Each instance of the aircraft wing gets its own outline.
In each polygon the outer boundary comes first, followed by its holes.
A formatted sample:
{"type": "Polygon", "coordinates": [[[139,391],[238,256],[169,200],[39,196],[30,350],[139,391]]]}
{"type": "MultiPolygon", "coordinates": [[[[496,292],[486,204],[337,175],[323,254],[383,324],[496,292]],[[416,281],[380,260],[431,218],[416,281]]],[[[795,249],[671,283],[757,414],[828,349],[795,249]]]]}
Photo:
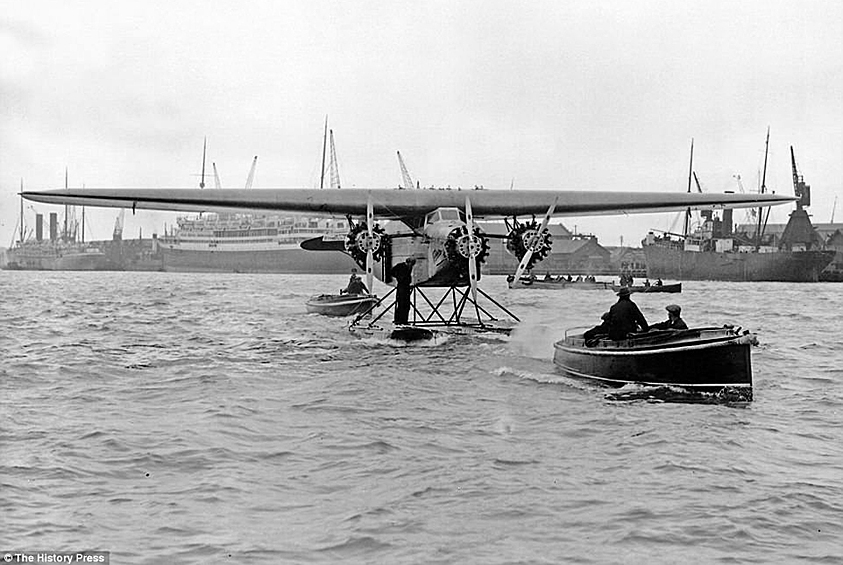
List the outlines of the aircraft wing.
{"type": "Polygon", "coordinates": [[[367,198],[371,195],[375,217],[396,219],[420,217],[440,207],[465,208],[466,195],[470,197],[474,215],[485,218],[545,214],[552,203],[556,202],[553,216],[582,216],[610,214],[679,211],[688,209],[731,208],[767,206],[792,202],[794,197],[772,194],[735,194],[593,191],[588,190],[566,191],[537,189],[508,191],[499,190],[295,189],[113,189],[62,189],[21,192],[22,197],[37,202],[66,205],[197,212],[222,211],[292,212],[330,216],[366,214],[367,198]]]}

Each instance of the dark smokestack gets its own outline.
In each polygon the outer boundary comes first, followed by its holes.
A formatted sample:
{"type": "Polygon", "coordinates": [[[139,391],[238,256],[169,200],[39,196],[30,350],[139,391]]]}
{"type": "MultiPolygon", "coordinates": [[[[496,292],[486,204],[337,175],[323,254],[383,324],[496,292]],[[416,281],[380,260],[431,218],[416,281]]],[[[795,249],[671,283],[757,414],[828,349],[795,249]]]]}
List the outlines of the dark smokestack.
{"type": "MultiPolygon", "coordinates": [[[[723,237],[728,237],[732,235],[733,231],[733,209],[724,209],[722,216],[722,233],[723,237]]],[[[728,194],[733,194],[735,191],[724,191],[728,194]]]]}
{"type": "Polygon", "coordinates": [[[36,214],[36,241],[40,243],[43,241],[43,214],[36,214]]]}
{"type": "Polygon", "coordinates": [[[50,221],[50,227],[49,225],[50,232],[50,242],[56,242],[58,238],[58,228],[57,213],[53,212],[49,215],[50,221]]]}

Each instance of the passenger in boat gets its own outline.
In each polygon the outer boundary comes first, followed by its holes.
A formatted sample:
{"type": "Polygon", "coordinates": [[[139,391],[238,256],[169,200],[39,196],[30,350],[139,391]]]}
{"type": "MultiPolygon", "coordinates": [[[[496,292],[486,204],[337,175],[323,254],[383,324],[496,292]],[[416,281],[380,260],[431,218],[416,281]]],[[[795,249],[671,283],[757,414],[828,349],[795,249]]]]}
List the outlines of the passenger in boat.
{"type": "Polygon", "coordinates": [[[655,284],[656,287],[660,287],[663,286],[663,281],[659,278],[658,278],[655,284]]]}
{"type": "Polygon", "coordinates": [[[413,257],[408,257],[404,262],[393,266],[391,272],[392,276],[396,281],[396,300],[394,318],[394,324],[406,324],[408,320],[411,303],[411,293],[412,271],[417,259],[413,257]]]}
{"type": "Polygon", "coordinates": [[[583,336],[587,347],[593,346],[602,337],[607,337],[609,333],[610,327],[609,321],[611,316],[610,312],[607,312],[602,315],[602,323],[599,325],[585,332],[583,336]]]}
{"type": "Polygon", "coordinates": [[[666,307],[668,314],[668,320],[652,325],[650,329],[667,329],[684,330],[689,328],[681,317],[681,307],[675,304],[671,304],[666,307]]]}
{"type": "Polygon", "coordinates": [[[636,304],[630,299],[630,291],[628,287],[622,286],[618,292],[618,300],[610,309],[610,321],[609,338],[613,340],[622,340],[627,338],[630,333],[639,331],[646,332],[649,328],[645,318],[636,304]]]}
{"type": "Polygon", "coordinates": [[[344,292],[346,294],[351,294],[355,295],[364,294],[368,294],[369,290],[358,275],[356,269],[352,269],[352,272],[350,277],[349,282],[344,292]]]}

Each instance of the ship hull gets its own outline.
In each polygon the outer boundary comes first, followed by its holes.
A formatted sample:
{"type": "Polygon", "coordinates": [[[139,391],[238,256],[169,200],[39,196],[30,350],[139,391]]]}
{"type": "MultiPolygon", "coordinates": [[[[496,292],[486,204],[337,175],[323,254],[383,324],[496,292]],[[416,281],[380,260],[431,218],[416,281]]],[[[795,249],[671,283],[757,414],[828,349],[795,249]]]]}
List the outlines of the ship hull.
{"type": "Polygon", "coordinates": [[[169,272],[202,272],[308,274],[348,274],[352,268],[359,268],[351,257],[339,252],[321,252],[307,251],[297,247],[289,247],[280,249],[221,251],[185,250],[162,245],[161,252],[163,270],[169,272]]]}
{"type": "Polygon", "coordinates": [[[10,250],[5,268],[9,270],[36,270],[59,271],[85,271],[113,270],[118,267],[104,254],[100,252],[75,252],[52,254],[19,253],[14,250],[10,250]]]}
{"type": "Polygon", "coordinates": [[[760,253],[755,252],[743,253],[694,252],[658,245],[643,245],[647,264],[649,278],[667,278],[688,280],[742,281],[807,282],[815,282],[819,280],[820,274],[833,258],[833,252],[823,251],[811,251],[760,253]]]}

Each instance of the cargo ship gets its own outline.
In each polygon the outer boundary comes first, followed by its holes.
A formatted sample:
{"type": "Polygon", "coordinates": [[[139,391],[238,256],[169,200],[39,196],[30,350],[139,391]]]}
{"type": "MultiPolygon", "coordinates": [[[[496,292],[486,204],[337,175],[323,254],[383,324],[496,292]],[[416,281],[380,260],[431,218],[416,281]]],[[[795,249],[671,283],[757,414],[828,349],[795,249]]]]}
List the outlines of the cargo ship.
{"type": "Polygon", "coordinates": [[[104,270],[112,270],[118,267],[102,248],[94,243],[77,239],[79,224],[72,215],[72,211],[66,207],[64,226],[60,235],[58,229],[58,213],[49,213],[49,239],[44,239],[42,214],[36,214],[36,223],[34,237],[27,237],[21,224],[20,238],[13,247],[6,251],[5,262],[2,267],[7,270],[91,271],[104,270]]]}
{"type": "MultiPolygon", "coordinates": [[[[702,225],[692,233],[674,234],[664,232],[658,236],[651,230],[642,242],[649,277],[685,280],[818,282],[822,272],[834,258],[835,251],[823,249],[823,241],[814,228],[805,208],[810,205],[810,189],[797,170],[794,153],[791,146],[792,170],[795,195],[799,199],[780,238],[765,233],[764,209],[756,210],[756,223],[753,231],[733,231],[732,210],[723,210],[719,216],[712,211],[702,211],[702,225]]],[[[766,188],[762,179],[761,192],[766,188]]],[[[764,174],[766,178],[766,152],[764,174]]]]}

